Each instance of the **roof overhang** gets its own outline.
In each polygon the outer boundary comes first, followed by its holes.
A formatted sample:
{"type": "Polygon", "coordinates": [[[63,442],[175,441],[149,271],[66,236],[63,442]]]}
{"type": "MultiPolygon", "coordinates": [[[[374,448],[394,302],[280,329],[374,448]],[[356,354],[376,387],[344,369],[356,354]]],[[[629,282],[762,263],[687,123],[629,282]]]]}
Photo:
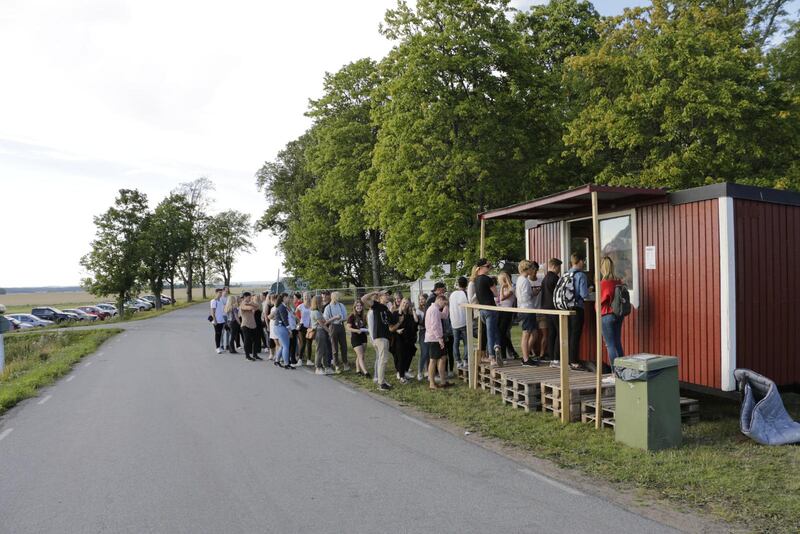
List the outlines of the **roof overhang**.
{"type": "Polygon", "coordinates": [[[661,201],[666,201],[668,192],[664,189],[624,187],[620,187],[590,184],[530,201],[481,213],[477,216],[481,220],[499,219],[512,220],[526,220],[530,219],[547,220],[568,218],[584,215],[591,212],[591,201],[592,193],[597,193],[599,207],[603,210],[628,208],[637,205],[648,204],[661,201]]]}

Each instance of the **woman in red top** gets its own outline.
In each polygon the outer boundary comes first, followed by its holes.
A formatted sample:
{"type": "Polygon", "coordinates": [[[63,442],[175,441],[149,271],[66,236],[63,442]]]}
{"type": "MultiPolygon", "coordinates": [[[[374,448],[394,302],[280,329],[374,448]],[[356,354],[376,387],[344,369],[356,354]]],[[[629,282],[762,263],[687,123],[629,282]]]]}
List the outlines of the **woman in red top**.
{"type": "Polygon", "coordinates": [[[623,349],[621,343],[621,330],[624,317],[615,315],[612,308],[612,303],[614,296],[615,288],[623,283],[616,278],[614,272],[614,262],[607,256],[601,260],[600,268],[601,278],[600,286],[601,302],[601,317],[602,334],[607,348],[610,364],[613,371],[613,363],[615,358],[624,356],[623,349]]]}

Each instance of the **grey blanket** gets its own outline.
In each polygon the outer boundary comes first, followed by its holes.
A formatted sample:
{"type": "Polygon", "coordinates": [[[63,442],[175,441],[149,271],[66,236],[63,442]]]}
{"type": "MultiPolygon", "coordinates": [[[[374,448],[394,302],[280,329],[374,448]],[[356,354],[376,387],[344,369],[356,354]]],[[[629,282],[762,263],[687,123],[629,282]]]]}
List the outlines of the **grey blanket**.
{"type": "Polygon", "coordinates": [[[769,379],[748,369],[736,369],[734,375],[740,391],[744,392],[740,420],[741,432],[761,444],[770,445],[778,445],[800,443],[800,423],[793,421],[784,405],[775,383],[769,379]]]}

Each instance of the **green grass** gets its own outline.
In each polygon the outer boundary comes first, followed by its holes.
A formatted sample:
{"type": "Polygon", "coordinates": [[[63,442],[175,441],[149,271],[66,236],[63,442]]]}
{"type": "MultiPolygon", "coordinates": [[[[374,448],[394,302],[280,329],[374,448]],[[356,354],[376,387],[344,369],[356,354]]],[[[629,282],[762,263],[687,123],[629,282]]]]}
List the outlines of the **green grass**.
{"type": "MultiPolygon", "coordinates": [[[[469,430],[499,439],[566,468],[572,468],[622,488],[640,490],[645,497],[667,499],[679,508],[689,508],[761,532],[797,532],[800,525],[800,446],[767,447],[758,445],[740,434],[738,424],[738,402],[717,398],[686,394],[701,400],[701,422],[697,426],[683,426],[683,446],[677,449],[657,452],[641,451],[616,443],[612,430],[595,430],[593,425],[578,423],[563,425],[549,413],[528,413],[503,405],[499,397],[480,390],[470,390],[465,383],[456,379],[457,386],[446,390],[430,391],[426,381],[402,385],[395,380],[393,363],[388,363],[387,374],[394,388],[385,394],[393,399],[449,421],[469,430]]],[[[792,416],[800,419],[800,395],[787,394],[784,398],[792,416]]],[[[375,390],[373,382],[350,373],[338,377],[366,389],[375,390]]],[[[370,346],[367,355],[367,369],[372,370],[374,354],[370,346]]],[[[418,353],[411,365],[416,372],[418,353]]]]}
{"type": "Polygon", "coordinates": [[[92,353],[107,339],[122,331],[118,329],[100,329],[84,331],[43,331],[5,336],[5,367],[0,376],[0,415],[24,399],[35,396],[39,388],[46,386],[70,371],[73,365],[86,355],[92,353]]]}

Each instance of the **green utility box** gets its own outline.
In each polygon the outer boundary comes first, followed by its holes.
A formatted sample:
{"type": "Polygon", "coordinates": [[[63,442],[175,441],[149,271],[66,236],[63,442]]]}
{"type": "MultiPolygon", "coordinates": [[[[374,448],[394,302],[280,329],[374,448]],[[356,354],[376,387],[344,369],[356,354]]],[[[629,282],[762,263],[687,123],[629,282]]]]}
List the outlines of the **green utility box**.
{"type": "Polygon", "coordinates": [[[616,382],[615,440],[633,447],[648,450],[657,450],[679,446],[681,441],[680,397],[678,379],[678,358],[670,356],[660,356],[648,354],[640,354],[629,357],[617,358],[614,362],[616,382]]]}

